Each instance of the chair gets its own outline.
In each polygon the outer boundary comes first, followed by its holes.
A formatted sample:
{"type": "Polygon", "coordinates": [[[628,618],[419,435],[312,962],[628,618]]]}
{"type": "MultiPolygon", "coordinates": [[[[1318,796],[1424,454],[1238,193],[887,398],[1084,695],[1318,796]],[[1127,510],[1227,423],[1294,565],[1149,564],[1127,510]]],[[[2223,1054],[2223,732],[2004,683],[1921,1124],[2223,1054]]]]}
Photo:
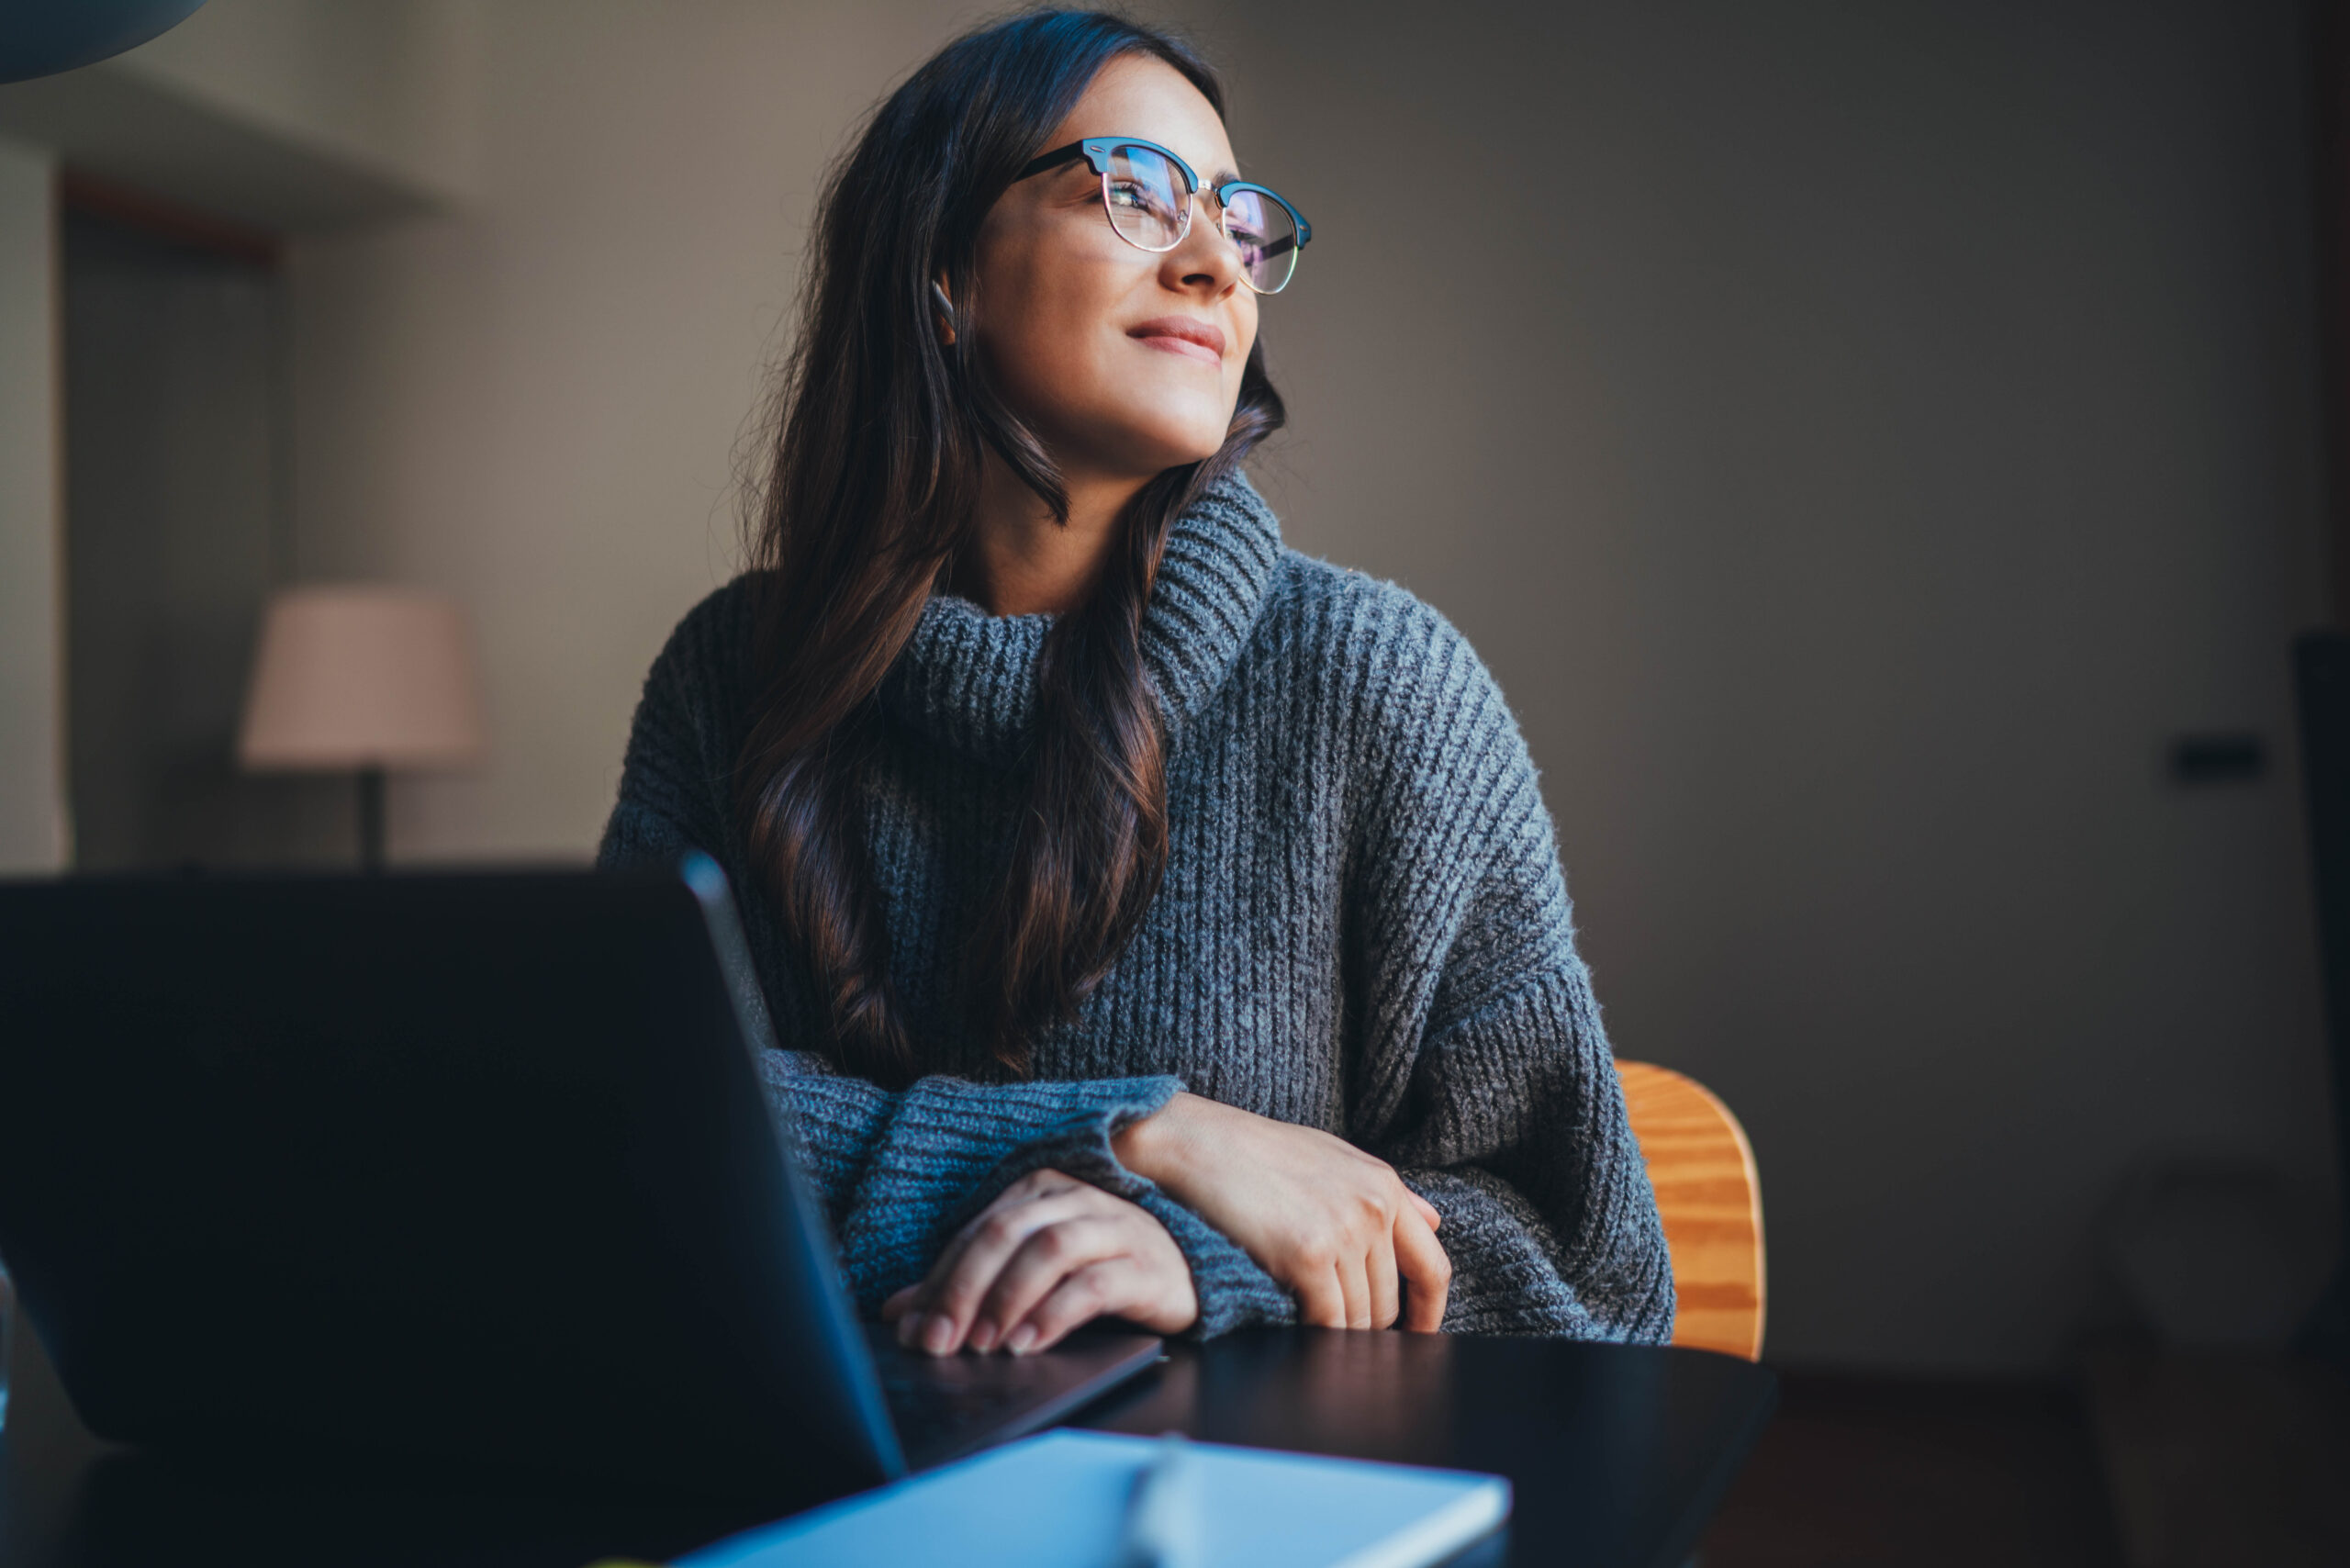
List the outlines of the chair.
{"type": "Polygon", "coordinates": [[[1759,1361],[1764,1327],[1765,1261],[1758,1170],[1743,1128],[1727,1106],[1705,1087],[1683,1074],[1645,1062],[1617,1061],[1628,1118],[1647,1166],[1668,1244],[1677,1298],[1673,1343],[1759,1361]]]}

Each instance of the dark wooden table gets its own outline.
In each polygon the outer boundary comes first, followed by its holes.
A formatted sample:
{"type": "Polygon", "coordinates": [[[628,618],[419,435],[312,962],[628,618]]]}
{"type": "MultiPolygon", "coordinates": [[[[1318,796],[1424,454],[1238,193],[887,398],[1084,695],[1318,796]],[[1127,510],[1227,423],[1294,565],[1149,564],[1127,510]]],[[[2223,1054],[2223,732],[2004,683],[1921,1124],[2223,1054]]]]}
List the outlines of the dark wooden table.
{"type": "MultiPolygon", "coordinates": [[[[1178,1347],[1166,1365],[1082,1414],[1077,1425],[1142,1433],[1178,1428],[1202,1439],[1484,1471],[1508,1476],[1516,1493],[1507,1533],[1466,1553],[1461,1564],[1586,1564],[1597,1568],[1668,1568],[1684,1561],[1775,1404],[1775,1378],[1762,1367],[1701,1351],[1292,1329],[1241,1332],[1202,1347],[1178,1347]]],[[[413,1473],[325,1456],[213,1464],[106,1449],[82,1428],[38,1347],[19,1332],[16,1397],[0,1446],[0,1568],[84,1568],[388,1564],[576,1568],[606,1555],[661,1560],[762,1520],[759,1510],[413,1473]]]]}

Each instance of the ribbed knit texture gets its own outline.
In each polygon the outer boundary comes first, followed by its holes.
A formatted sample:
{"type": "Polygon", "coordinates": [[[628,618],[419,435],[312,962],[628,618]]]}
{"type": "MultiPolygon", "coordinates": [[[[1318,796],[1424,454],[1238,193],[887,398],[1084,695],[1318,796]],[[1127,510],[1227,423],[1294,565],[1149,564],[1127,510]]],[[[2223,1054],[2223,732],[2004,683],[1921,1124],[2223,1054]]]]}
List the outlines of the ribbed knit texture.
{"type": "Polygon", "coordinates": [[[1035,1041],[1034,1081],[993,1082],[956,963],[1008,856],[1046,617],[990,618],[965,599],[935,597],[882,690],[883,740],[866,792],[869,857],[887,910],[896,994],[936,1073],[901,1093],[836,1073],[792,1044],[820,1037],[810,986],[734,819],[729,783],[744,729],[752,595],[738,578],[688,614],[649,675],[602,853],[605,865],[673,860],[689,846],[714,856],[733,879],[781,1049],[766,1066],[829,1204],[856,1296],[864,1311],[922,1275],[958,1225],[1025,1171],[1049,1165],[1136,1200],[1166,1223],[1191,1263],[1203,1314],[1195,1333],[1293,1316],[1293,1302],[1240,1249],[1113,1158],[1110,1136],[1181,1087],[1259,1114],[1330,1131],[1392,1162],[1445,1216],[1438,1235],[1455,1268],[1447,1329],[1664,1342],[1674,1306],[1668,1255],[1573,931],[1550,823],[1520,734],[1491,677],[1454,629],[1403,589],[1284,550],[1270,509],[1235,476],[1177,521],[1146,618],[1143,650],[1169,734],[1169,855],[1164,883],[1130,945],[1075,1021],[1035,1041]]]}

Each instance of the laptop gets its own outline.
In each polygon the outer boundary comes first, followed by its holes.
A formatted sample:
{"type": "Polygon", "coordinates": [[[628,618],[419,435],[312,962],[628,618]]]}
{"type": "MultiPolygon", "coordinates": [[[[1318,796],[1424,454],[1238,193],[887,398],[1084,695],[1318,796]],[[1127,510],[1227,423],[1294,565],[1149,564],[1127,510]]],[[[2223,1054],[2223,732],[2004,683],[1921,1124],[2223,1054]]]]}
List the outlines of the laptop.
{"type": "Polygon", "coordinates": [[[767,1017],[722,872],[698,855],[673,874],[566,872],[102,878],[0,884],[0,1253],[84,1422],[102,1438],[168,1450],[340,1448],[795,1503],[844,1495],[1047,1425],[1161,1359],[1155,1337],[1095,1330],[1033,1357],[922,1357],[855,1316],[821,1206],[756,1077],[767,1017]]]}

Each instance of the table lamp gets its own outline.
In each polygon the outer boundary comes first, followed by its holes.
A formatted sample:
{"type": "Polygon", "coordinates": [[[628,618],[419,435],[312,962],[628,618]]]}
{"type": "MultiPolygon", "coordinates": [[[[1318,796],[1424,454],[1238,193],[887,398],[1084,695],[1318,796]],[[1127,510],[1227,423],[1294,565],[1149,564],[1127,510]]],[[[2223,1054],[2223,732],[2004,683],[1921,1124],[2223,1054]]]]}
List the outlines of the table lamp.
{"type": "Polygon", "coordinates": [[[316,585],[284,590],[272,600],[265,615],[237,746],[245,769],[347,772],[356,774],[362,865],[379,870],[385,860],[385,790],[387,772],[453,769],[477,762],[484,749],[484,729],[476,692],[471,637],[464,610],[447,597],[381,585],[316,585]]]}

